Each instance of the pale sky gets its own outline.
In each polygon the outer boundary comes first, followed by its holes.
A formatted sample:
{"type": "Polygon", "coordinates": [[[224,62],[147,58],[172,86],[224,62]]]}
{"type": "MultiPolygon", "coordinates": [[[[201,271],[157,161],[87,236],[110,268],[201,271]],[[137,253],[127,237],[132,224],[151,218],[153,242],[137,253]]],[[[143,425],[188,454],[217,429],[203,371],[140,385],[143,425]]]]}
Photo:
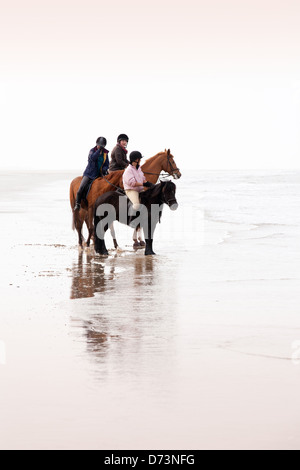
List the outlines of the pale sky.
{"type": "Polygon", "coordinates": [[[0,122],[1,128],[0,151],[0,169],[85,169],[89,149],[95,145],[96,138],[102,135],[108,139],[108,149],[112,150],[120,133],[126,133],[130,136],[129,150],[139,150],[148,157],[170,147],[179,168],[219,169],[281,169],[300,168],[300,0],[154,0],[148,1],[122,0],[0,0],[0,122]]]}

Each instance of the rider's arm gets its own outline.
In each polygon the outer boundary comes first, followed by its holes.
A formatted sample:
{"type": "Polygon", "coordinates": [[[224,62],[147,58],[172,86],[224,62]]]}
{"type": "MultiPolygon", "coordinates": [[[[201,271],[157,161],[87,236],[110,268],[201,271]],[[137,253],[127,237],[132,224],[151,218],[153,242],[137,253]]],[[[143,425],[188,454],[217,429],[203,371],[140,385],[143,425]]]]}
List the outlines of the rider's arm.
{"type": "Polygon", "coordinates": [[[117,147],[115,151],[115,160],[118,167],[123,168],[121,167],[126,168],[127,164],[129,164],[129,163],[125,157],[124,159],[124,155],[121,149],[122,148],[117,147]]]}
{"type": "Polygon", "coordinates": [[[94,161],[95,163],[98,159],[100,154],[100,149],[97,149],[97,150],[93,152],[94,151],[90,151],[89,157],[89,161],[94,161]]]}
{"type": "Polygon", "coordinates": [[[108,155],[107,156],[106,161],[104,163],[102,168],[102,172],[104,176],[108,174],[109,165],[110,163],[108,155]]]}
{"type": "Polygon", "coordinates": [[[139,183],[137,183],[135,177],[131,177],[133,178],[128,179],[128,182],[131,187],[142,187],[143,185],[139,183]]]}

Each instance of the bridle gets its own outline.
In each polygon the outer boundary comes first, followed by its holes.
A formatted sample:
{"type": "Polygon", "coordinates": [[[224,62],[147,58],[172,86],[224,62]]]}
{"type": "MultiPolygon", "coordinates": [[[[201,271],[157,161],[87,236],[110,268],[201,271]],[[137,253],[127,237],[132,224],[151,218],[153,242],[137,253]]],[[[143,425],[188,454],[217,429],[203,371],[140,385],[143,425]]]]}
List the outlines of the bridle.
{"type": "Polygon", "coordinates": [[[177,202],[176,198],[171,198],[173,199],[165,200],[166,204],[170,207],[174,204],[177,204],[177,202]]]}
{"type": "MultiPolygon", "coordinates": [[[[178,167],[176,166],[175,168],[172,162],[172,160],[170,154],[168,154],[167,157],[168,163],[170,167],[171,171],[170,173],[174,178],[174,173],[180,171],[178,167]]],[[[173,161],[174,163],[174,160],[173,161]]]]}
{"type": "Polygon", "coordinates": [[[174,167],[173,163],[172,162],[171,155],[169,154],[167,154],[167,159],[168,165],[170,168],[170,173],[164,172],[166,173],[153,173],[144,171],[144,174],[151,175],[159,176],[162,178],[168,178],[169,176],[173,176],[175,180],[176,179],[174,175],[174,173],[178,172],[181,170],[177,167],[174,167]]]}

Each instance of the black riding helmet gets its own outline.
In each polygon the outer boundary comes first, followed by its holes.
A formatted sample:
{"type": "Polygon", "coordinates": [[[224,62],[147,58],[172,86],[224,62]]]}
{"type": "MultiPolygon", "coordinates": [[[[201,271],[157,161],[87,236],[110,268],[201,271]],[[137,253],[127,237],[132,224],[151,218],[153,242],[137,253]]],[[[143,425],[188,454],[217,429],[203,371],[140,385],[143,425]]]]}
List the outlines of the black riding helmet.
{"type": "Polygon", "coordinates": [[[131,163],[141,160],[143,158],[142,154],[138,151],[135,151],[131,152],[129,159],[130,159],[130,163],[131,163]]]}
{"type": "Polygon", "coordinates": [[[97,145],[101,147],[105,148],[107,144],[107,142],[106,138],[102,137],[99,137],[96,142],[97,145]]]}
{"type": "Polygon", "coordinates": [[[125,134],[120,134],[118,137],[117,142],[118,140],[118,143],[122,141],[123,140],[127,141],[128,143],[129,141],[129,137],[125,134]]]}

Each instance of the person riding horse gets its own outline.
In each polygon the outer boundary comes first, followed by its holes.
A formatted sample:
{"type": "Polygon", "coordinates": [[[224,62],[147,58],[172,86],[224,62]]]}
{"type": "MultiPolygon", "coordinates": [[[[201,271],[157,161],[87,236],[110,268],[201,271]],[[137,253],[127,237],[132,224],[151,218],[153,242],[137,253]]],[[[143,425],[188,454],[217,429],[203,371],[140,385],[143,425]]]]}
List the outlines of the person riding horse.
{"type": "Polygon", "coordinates": [[[96,142],[96,147],[90,150],[88,161],[88,165],[83,175],[83,178],[77,194],[76,200],[75,211],[80,210],[81,206],[81,202],[83,198],[87,196],[89,188],[95,179],[108,174],[109,163],[109,159],[108,157],[109,151],[105,148],[107,144],[107,140],[103,137],[99,137],[96,142]]]}
{"type": "MultiPolygon", "coordinates": [[[[143,172],[140,166],[141,159],[143,158],[141,153],[138,151],[133,151],[130,155],[130,164],[124,172],[123,177],[123,183],[126,195],[133,205],[133,209],[137,211],[140,209],[140,198],[139,194],[145,190],[145,188],[150,188],[154,186],[153,184],[147,181],[143,172]]],[[[143,242],[141,238],[140,229],[136,229],[134,233],[134,243],[133,248],[137,249],[145,246],[145,242],[143,242]],[[140,236],[140,240],[138,240],[138,235],[140,236]]]]}
{"type": "Polygon", "coordinates": [[[124,170],[129,164],[130,163],[127,158],[127,152],[128,154],[127,148],[129,140],[129,137],[125,134],[120,134],[117,139],[118,143],[117,144],[114,148],[111,154],[111,160],[109,168],[109,172],[117,171],[120,170],[124,170]]]}
{"type": "Polygon", "coordinates": [[[144,187],[153,187],[152,183],[147,182],[146,178],[140,166],[141,159],[143,158],[141,153],[138,151],[133,151],[130,155],[130,164],[124,172],[123,177],[123,183],[126,195],[129,198],[133,205],[133,210],[139,210],[140,206],[140,202],[139,193],[144,191],[144,187]]]}

